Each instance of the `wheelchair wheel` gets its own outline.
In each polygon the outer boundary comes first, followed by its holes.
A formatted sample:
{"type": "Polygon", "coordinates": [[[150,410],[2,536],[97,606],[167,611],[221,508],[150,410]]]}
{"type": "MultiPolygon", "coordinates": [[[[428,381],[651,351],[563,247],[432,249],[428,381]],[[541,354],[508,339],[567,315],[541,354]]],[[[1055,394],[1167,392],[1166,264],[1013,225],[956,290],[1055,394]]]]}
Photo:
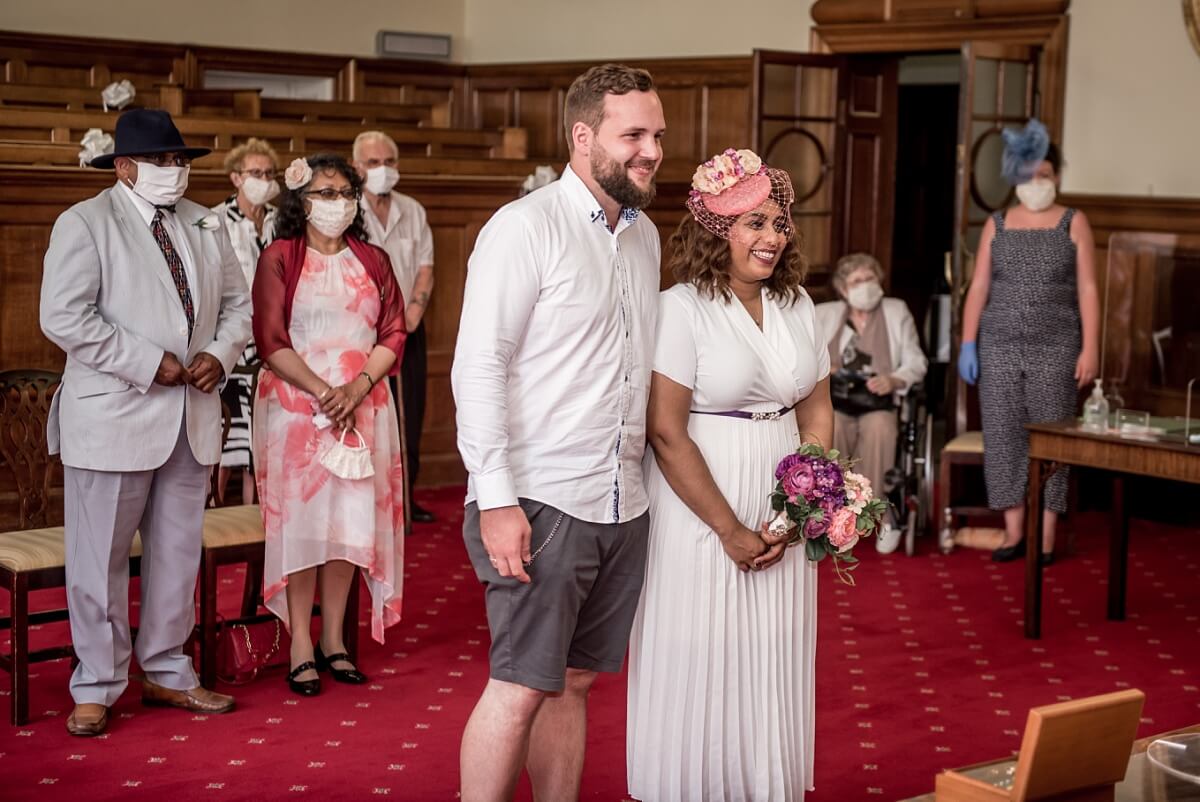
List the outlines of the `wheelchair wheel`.
{"type": "Polygon", "coordinates": [[[907,556],[912,556],[915,551],[915,542],[923,523],[929,519],[932,504],[933,472],[934,468],[933,451],[933,435],[932,414],[926,413],[920,421],[916,435],[916,453],[912,461],[910,477],[911,482],[907,513],[905,539],[905,548],[907,556]]]}

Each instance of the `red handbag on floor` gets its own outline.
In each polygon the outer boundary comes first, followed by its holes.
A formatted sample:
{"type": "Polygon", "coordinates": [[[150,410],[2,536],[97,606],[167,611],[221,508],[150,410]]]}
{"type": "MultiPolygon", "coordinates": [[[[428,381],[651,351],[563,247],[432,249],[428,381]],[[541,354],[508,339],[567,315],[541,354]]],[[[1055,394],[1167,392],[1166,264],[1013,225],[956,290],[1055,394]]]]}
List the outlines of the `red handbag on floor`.
{"type": "Polygon", "coordinates": [[[263,669],[286,665],[289,659],[288,636],[284,631],[280,620],[273,619],[268,621],[223,626],[218,641],[217,655],[218,661],[218,678],[223,682],[236,685],[252,682],[263,669]]]}

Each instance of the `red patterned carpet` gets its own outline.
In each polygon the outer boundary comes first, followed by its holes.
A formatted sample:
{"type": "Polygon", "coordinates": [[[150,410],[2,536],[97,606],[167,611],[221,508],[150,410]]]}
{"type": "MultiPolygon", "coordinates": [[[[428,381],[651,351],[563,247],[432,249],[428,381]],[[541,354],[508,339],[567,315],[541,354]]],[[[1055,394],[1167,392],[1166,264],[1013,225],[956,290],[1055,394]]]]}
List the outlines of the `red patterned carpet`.
{"type": "MultiPolygon", "coordinates": [[[[928,553],[882,557],[866,549],[856,588],[844,588],[822,575],[819,616],[816,791],[806,798],[820,802],[902,798],[931,789],[936,771],[1015,751],[1029,706],[1130,687],[1148,692],[1141,735],[1200,722],[1200,539],[1193,530],[1138,524],[1133,531],[1128,621],[1105,621],[1106,539],[1102,517],[1076,517],[1075,555],[1048,569],[1043,641],[1024,641],[1021,628],[1022,565],[993,565],[982,552],[960,551],[948,557],[928,553]]],[[[261,800],[294,799],[355,800],[381,796],[422,802],[456,798],[458,742],[463,724],[486,677],[487,634],[481,592],[468,566],[459,530],[461,489],[451,488],[426,497],[442,523],[419,527],[408,543],[405,618],[381,648],[364,634],[361,665],[373,682],[358,688],[328,683],[321,697],[303,700],[287,692],[280,670],[236,690],[239,707],[232,715],[208,717],[140,706],[134,686],[116,705],[107,735],[91,740],[68,737],[63,724],[70,709],[66,661],[35,666],[31,724],[18,728],[0,723],[0,798],[7,800],[261,800]]],[[[624,800],[624,680],[606,676],[594,690],[583,799],[624,800]]],[[[236,605],[240,576],[228,574],[228,602],[236,605]]],[[[37,639],[61,633],[46,628],[37,639]]]]}

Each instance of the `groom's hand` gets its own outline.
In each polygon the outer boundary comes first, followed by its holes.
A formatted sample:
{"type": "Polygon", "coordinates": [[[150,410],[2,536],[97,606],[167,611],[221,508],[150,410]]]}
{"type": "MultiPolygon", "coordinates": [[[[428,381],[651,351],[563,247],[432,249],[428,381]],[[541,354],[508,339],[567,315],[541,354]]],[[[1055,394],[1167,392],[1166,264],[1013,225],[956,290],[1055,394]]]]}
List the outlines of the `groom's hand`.
{"type": "Polygon", "coordinates": [[[480,511],[480,530],[483,544],[492,564],[502,577],[514,577],[523,583],[530,583],[531,579],[523,565],[530,560],[531,527],[523,509],[515,505],[480,511]]]}

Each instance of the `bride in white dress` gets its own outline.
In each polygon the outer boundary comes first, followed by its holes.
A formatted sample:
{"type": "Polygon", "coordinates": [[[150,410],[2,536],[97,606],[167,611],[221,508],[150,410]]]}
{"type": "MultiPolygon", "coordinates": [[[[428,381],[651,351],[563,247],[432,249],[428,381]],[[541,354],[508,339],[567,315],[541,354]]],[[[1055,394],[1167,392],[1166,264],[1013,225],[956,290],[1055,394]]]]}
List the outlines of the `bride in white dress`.
{"type": "Polygon", "coordinates": [[[764,534],[776,464],[803,440],[832,443],[833,413],[828,389],[829,355],[816,335],[813,303],[801,286],[806,266],[793,236],[790,209],[794,196],[788,174],[765,167],[751,151],[728,151],[698,168],[687,217],[671,239],[672,267],[678,284],[661,295],[648,421],[650,445],[646,467],[651,519],[647,573],[630,645],[627,750],[629,792],[641,802],[796,802],[812,787],[817,573],[800,549],[789,549],[764,534]]]}

